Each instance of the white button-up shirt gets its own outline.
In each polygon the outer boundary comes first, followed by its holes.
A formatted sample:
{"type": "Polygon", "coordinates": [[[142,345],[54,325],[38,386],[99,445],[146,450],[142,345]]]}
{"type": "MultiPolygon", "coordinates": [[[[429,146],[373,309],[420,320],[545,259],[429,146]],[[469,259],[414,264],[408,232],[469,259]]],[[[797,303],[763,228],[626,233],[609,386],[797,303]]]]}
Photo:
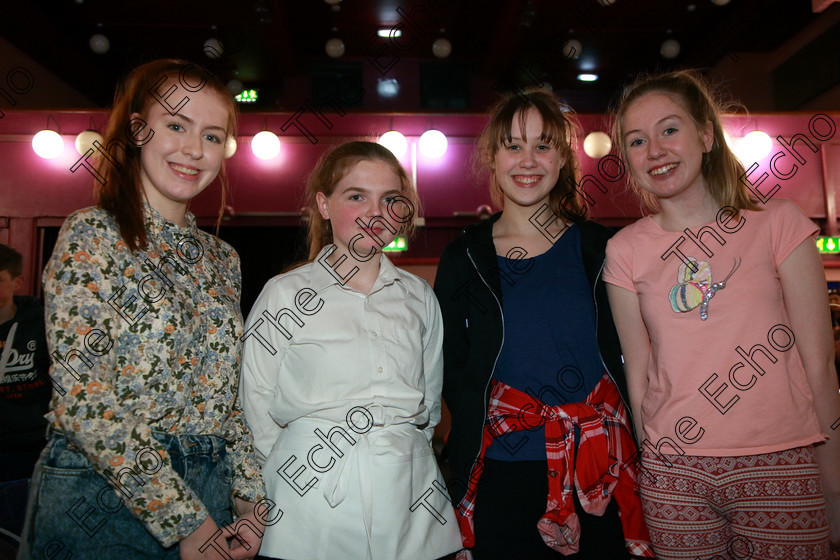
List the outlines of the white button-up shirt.
{"type": "Polygon", "coordinates": [[[240,393],[248,425],[253,431],[257,458],[263,463],[268,495],[286,514],[266,530],[260,554],[286,558],[436,558],[459,549],[460,538],[448,496],[439,490],[444,487],[430,445],[433,429],[440,419],[442,379],[442,320],[436,297],[427,282],[394,266],[385,255],[380,255],[380,272],[368,295],[342,284],[354,265],[350,257],[334,270],[326,263],[330,245],[312,262],[269,280],[253,307],[246,325],[240,393]],[[422,497],[438,515],[436,519],[429,508],[417,505],[422,497]],[[316,435],[329,434],[331,444],[316,435]]]}

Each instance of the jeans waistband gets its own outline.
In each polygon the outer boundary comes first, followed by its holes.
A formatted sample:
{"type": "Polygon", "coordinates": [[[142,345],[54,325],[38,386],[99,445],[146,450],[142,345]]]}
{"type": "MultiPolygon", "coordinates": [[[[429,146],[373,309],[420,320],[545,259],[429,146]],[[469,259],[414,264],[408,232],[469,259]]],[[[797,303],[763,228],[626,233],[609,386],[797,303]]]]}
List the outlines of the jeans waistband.
{"type": "MultiPolygon", "coordinates": [[[[204,454],[211,454],[215,456],[225,452],[227,448],[227,443],[225,439],[215,435],[187,434],[175,435],[153,430],[151,435],[168,453],[181,456],[204,454]]],[[[50,442],[54,448],[56,443],[61,443],[66,449],[82,451],[66,437],[65,432],[51,426],[49,433],[50,442]]]]}

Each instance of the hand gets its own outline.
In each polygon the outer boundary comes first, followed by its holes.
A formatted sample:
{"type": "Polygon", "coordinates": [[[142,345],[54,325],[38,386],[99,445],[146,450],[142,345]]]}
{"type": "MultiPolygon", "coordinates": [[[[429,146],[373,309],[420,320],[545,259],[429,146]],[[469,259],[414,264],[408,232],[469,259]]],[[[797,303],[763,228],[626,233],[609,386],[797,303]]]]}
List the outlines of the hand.
{"type": "Polygon", "coordinates": [[[255,504],[248,502],[237,497],[234,501],[237,511],[242,514],[234,523],[222,528],[222,530],[227,538],[232,538],[230,545],[230,555],[235,560],[246,560],[254,558],[258,554],[265,528],[263,521],[255,513],[255,504]]]}
{"type": "Polygon", "coordinates": [[[221,558],[227,560],[231,557],[227,552],[229,548],[224,539],[215,539],[219,531],[217,524],[209,515],[202,524],[192,533],[180,541],[179,546],[179,552],[181,560],[218,560],[221,558]],[[201,548],[205,549],[201,552],[201,548]]]}

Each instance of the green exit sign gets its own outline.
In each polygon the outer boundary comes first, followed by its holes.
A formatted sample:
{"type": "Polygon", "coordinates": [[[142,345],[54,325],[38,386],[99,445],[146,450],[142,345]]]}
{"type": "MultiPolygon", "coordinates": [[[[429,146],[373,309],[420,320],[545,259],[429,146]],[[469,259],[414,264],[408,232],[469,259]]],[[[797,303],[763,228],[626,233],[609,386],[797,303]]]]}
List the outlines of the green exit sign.
{"type": "Polygon", "coordinates": [[[389,245],[385,246],[382,250],[386,252],[403,252],[408,250],[407,238],[403,235],[398,235],[389,245]]]}
{"type": "Polygon", "coordinates": [[[840,237],[818,236],[816,240],[816,243],[819,253],[824,254],[840,254],[840,237]]]}
{"type": "Polygon", "coordinates": [[[244,90],[239,94],[235,96],[235,100],[241,103],[253,103],[257,101],[258,95],[257,91],[253,89],[248,90],[244,90]]]}

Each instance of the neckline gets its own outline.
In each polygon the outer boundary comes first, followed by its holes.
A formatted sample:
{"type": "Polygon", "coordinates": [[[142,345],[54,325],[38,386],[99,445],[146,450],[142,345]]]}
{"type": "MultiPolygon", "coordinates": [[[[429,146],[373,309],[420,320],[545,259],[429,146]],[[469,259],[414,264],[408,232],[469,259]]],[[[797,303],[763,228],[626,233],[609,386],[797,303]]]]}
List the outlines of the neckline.
{"type": "Polygon", "coordinates": [[[506,261],[517,261],[529,259],[537,259],[551,253],[570,232],[577,224],[576,222],[571,223],[560,237],[552,243],[551,247],[542,253],[536,255],[530,256],[526,256],[519,259],[510,259],[504,255],[495,254],[497,258],[503,259],[506,261]]]}

